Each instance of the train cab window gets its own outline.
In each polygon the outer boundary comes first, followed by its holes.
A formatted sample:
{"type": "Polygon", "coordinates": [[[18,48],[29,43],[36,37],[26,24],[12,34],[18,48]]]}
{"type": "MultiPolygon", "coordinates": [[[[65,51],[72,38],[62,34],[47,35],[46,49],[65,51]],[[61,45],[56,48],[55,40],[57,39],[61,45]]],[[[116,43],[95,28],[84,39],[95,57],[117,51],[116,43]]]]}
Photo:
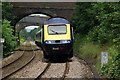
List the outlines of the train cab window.
{"type": "Polygon", "coordinates": [[[48,28],[48,34],[66,34],[67,33],[67,29],[66,25],[49,25],[48,28]]]}

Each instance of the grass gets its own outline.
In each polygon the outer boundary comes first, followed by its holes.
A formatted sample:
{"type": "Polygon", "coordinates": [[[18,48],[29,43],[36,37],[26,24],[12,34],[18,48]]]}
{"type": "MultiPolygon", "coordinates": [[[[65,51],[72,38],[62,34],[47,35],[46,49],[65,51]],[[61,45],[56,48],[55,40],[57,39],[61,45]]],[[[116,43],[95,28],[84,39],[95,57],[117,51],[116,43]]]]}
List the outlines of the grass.
{"type": "Polygon", "coordinates": [[[103,48],[98,44],[93,44],[92,42],[88,41],[84,38],[81,38],[77,36],[75,36],[74,45],[74,51],[75,55],[76,55],[81,58],[85,60],[88,64],[89,65],[91,66],[95,65],[95,70],[99,73],[100,73],[101,67],[101,53],[103,50],[103,48]]]}
{"type": "Polygon", "coordinates": [[[90,64],[96,64],[97,62],[97,60],[99,56],[97,55],[99,55],[101,50],[99,46],[100,45],[96,45],[89,42],[90,43],[85,43],[80,49],[80,53],[81,51],[80,56],[84,59],[90,64]]]}
{"type": "MultiPolygon", "coordinates": [[[[101,51],[101,47],[97,44],[93,44],[92,42],[87,42],[89,41],[86,42],[84,38],[79,39],[81,38],[78,37],[75,37],[74,49],[74,53],[75,53],[80,57],[88,61],[92,60],[93,59],[97,59],[98,56],[96,55],[99,55],[101,51]]],[[[94,62],[96,61],[91,61],[94,62]]]]}
{"type": "MultiPolygon", "coordinates": [[[[91,70],[95,70],[95,72],[99,75],[97,76],[104,77],[101,75],[103,70],[102,71],[101,64],[101,52],[108,52],[108,64],[107,64],[111,69],[112,61],[113,60],[116,53],[118,53],[116,47],[110,47],[113,45],[109,43],[109,42],[103,45],[101,45],[97,44],[99,43],[95,44],[91,42],[86,40],[86,38],[82,37],[75,36],[74,43],[74,52],[76,56],[80,58],[85,60],[88,64],[88,65],[92,67],[94,64],[95,68],[91,70]]],[[[105,72],[104,76],[107,75],[105,72]]]]}

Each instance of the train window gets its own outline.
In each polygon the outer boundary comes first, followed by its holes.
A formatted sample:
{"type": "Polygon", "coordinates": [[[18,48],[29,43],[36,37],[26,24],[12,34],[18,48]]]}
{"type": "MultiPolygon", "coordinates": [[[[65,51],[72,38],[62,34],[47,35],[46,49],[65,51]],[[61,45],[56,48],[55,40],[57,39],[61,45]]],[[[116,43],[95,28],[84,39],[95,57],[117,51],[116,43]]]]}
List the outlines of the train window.
{"type": "Polygon", "coordinates": [[[67,30],[67,29],[66,25],[49,25],[48,28],[48,33],[51,34],[66,34],[67,30]]]}

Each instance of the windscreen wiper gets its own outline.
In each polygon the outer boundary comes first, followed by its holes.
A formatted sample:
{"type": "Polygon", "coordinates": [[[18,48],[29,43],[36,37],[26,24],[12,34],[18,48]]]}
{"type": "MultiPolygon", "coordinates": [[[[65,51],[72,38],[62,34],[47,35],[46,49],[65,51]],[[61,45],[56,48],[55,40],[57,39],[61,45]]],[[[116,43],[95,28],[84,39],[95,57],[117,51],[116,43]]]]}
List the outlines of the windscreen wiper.
{"type": "Polygon", "coordinates": [[[56,34],[57,34],[59,33],[51,29],[50,30],[56,34]]]}

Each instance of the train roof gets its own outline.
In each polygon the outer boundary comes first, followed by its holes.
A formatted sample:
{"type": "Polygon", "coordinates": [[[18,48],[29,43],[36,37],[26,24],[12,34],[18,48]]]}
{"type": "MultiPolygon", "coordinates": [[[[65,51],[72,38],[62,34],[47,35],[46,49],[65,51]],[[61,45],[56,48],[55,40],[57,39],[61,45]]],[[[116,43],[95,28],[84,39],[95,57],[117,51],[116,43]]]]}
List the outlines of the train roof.
{"type": "Polygon", "coordinates": [[[47,25],[54,24],[69,24],[71,23],[67,20],[63,18],[52,18],[48,20],[43,24],[47,25]]]}

